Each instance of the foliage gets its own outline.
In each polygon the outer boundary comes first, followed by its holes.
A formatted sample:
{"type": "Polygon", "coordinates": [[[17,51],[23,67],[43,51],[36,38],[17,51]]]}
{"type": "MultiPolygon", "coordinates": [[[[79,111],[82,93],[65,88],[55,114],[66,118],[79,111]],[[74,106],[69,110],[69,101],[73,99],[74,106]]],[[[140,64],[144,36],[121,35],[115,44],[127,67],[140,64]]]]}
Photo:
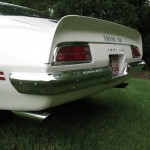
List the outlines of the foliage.
{"type": "Polygon", "coordinates": [[[144,59],[146,63],[146,67],[145,68],[146,70],[150,70],[150,6],[145,6],[140,9],[142,10],[140,16],[141,23],[139,27],[143,37],[143,46],[144,44],[143,48],[144,52],[143,59],[144,59]]]}
{"type": "MultiPolygon", "coordinates": [[[[135,1],[128,0],[130,1],[130,3],[126,0],[122,1],[118,0],[104,0],[106,1],[100,0],[77,0],[79,1],[73,0],[57,0],[57,2],[52,5],[52,7],[54,10],[54,15],[59,18],[60,18],[65,15],[72,14],[82,15],[87,16],[91,16],[97,18],[103,19],[115,22],[129,26],[136,28],[137,28],[138,25],[140,21],[138,17],[138,12],[139,5],[137,6],[135,1]]],[[[144,0],[140,2],[143,2],[143,4],[145,0],[144,0]]]]}
{"type": "Polygon", "coordinates": [[[140,18],[141,22],[140,20],[141,23],[139,27],[144,39],[144,44],[149,45],[150,47],[150,6],[143,6],[141,9],[140,18]]]}
{"type": "Polygon", "coordinates": [[[127,0],[129,3],[135,6],[141,7],[145,5],[145,2],[148,0],[127,0]]]}

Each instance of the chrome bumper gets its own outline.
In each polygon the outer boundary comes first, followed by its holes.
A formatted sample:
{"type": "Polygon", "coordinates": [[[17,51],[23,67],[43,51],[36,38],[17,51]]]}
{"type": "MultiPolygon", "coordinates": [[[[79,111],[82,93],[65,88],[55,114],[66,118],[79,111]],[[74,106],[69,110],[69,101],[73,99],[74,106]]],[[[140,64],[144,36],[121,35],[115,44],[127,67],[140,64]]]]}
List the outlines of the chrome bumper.
{"type": "Polygon", "coordinates": [[[42,95],[54,95],[72,91],[81,89],[94,86],[97,85],[110,83],[123,78],[127,78],[133,75],[137,72],[141,70],[145,63],[144,61],[138,61],[140,62],[129,63],[124,69],[124,73],[114,78],[112,78],[112,73],[110,68],[109,67],[97,68],[80,70],[66,71],[62,72],[50,73],[18,73],[14,72],[10,74],[10,80],[12,84],[17,91],[21,93],[27,94],[42,95]]]}

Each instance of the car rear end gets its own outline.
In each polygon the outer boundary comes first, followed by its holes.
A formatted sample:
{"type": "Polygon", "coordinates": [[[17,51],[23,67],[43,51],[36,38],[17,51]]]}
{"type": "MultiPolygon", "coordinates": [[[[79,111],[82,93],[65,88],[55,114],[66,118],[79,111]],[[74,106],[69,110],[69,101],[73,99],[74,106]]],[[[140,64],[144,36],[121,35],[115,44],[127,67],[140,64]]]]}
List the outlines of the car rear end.
{"type": "MultiPolygon", "coordinates": [[[[47,64],[46,73],[41,74],[15,73],[11,73],[10,78],[11,82],[18,92],[26,94],[40,95],[44,95],[51,96],[52,100],[56,95],[61,97],[61,93],[67,95],[67,94],[75,91],[77,95],[80,90],[87,89],[92,89],[92,92],[88,92],[85,94],[78,94],[81,96],[75,96],[75,94],[67,99],[71,101],[97,92],[103,90],[116,86],[126,81],[130,77],[140,70],[146,64],[142,60],[142,46],[141,35],[136,31],[132,29],[114,23],[96,19],[80,16],[66,16],[59,21],[56,25],[55,29],[53,30],[50,43],[51,43],[51,49],[45,63],[47,64]],[[99,88],[94,87],[99,85],[99,88]],[[21,81],[22,85],[19,85],[21,81]]],[[[57,100],[53,101],[51,106],[66,102],[65,99],[57,103],[57,100]]]]}
{"type": "Polygon", "coordinates": [[[21,116],[42,120],[47,117],[50,113],[42,113],[45,109],[56,106],[82,98],[90,95],[119,85],[123,83],[137,72],[141,70],[145,63],[142,60],[142,44],[141,35],[137,31],[114,23],[92,18],[80,16],[66,16],[58,21],[50,19],[49,17],[31,9],[10,4],[0,2],[0,50],[1,54],[0,59],[0,110],[10,110],[21,116]]]}
{"type": "MultiPolygon", "coordinates": [[[[22,111],[36,111],[45,109],[56,106],[88,96],[97,92],[105,90],[123,83],[137,72],[141,70],[145,63],[142,60],[142,46],[141,35],[137,31],[117,24],[105,21],[81,16],[67,16],[61,19],[58,23],[51,20],[43,20],[42,25],[38,22],[42,21],[41,19],[32,19],[28,17],[15,17],[10,17],[10,19],[16,22],[20,26],[28,25],[34,32],[30,32],[30,37],[35,37],[29,41],[26,35],[26,42],[31,44],[26,44],[21,49],[14,45],[13,50],[17,50],[20,62],[19,67],[12,66],[7,71],[9,74],[6,81],[9,82],[6,86],[11,94],[7,95],[7,91],[2,92],[4,99],[1,107],[2,109],[22,111]],[[24,47],[26,52],[23,56],[21,51],[22,51],[24,47]],[[24,62],[24,56],[30,60],[24,62]],[[52,26],[52,28],[48,30],[48,26],[52,26]],[[34,39],[38,41],[43,41],[43,42],[35,42],[34,39]],[[45,39],[42,38],[43,32],[45,39]],[[46,25],[44,27],[45,21],[46,25]],[[27,55],[32,54],[34,55],[27,55]]],[[[19,39],[18,34],[22,36],[26,33],[26,30],[21,30],[21,27],[18,33],[15,29],[17,39],[19,39]]],[[[9,62],[18,62],[15,58],[9,62]]]]}

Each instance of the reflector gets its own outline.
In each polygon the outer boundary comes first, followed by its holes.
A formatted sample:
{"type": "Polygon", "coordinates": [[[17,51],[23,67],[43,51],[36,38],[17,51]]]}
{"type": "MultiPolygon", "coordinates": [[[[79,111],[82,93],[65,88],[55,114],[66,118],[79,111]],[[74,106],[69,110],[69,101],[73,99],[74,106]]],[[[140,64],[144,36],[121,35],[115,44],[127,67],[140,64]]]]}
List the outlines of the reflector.
{"type": "Polygon", "coordinates": [[[0,80],[5,80],[4,73],[5,72],[0,71],[0,80]]]}

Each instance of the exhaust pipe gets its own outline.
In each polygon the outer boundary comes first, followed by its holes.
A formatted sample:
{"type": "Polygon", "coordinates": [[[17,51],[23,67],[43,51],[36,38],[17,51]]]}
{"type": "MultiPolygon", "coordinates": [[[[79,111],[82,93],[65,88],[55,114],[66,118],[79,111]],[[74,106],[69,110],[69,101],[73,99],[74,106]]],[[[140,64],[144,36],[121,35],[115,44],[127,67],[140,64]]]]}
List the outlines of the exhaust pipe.
{"type": "Polygon", "coordinates": [[[27,118],[32,119],[38,121],[42,121],[46,119],[50,114],[51,113],[41,111],[35,112],[28,112],[16,111],[12,111],[15,115],[27,118]]]}

